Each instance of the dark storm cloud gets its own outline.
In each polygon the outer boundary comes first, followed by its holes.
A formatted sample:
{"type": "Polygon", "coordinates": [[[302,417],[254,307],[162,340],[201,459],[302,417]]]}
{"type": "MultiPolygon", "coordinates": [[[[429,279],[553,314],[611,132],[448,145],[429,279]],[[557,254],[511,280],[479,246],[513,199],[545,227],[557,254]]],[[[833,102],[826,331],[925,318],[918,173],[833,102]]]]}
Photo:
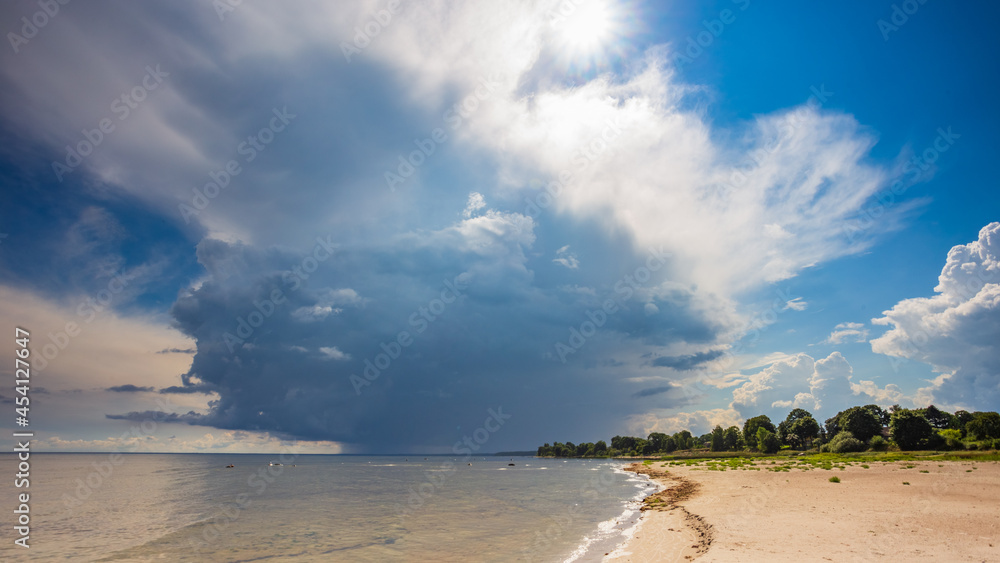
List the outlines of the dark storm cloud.
{"type": "Polygon", "coordinates": [[[123,393],[150,392],[156,390],[152,387],[138,386],[131,384],[124,384],[126,385],[113,386],[106,389],[107,391],[123,393]]]}
{"type": "Polygon", "coordinates": [[[692,370],[706,363],[721,357],[725,352],[721,350],[715,350],[707,352],[700,352],[695,354],[682,356],[665,356],[659,357],[653,360],[652,365],[659,367],[667,367],[683,371],[692,370]]]}

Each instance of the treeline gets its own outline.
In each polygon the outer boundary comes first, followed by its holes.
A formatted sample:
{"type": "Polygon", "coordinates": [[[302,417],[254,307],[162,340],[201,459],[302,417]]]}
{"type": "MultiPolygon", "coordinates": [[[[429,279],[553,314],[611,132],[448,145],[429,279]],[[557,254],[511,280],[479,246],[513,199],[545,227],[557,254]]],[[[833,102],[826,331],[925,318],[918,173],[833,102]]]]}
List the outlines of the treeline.
{"type": "Polygon", "coordinates": [[[874,404],[852,407],[838,413],[820,425],[808,411],[798,408],[792,410],[784,420],[775,425],[767,415],[760,415],[746,420],[742,427],[732,426],[725,429],[717,425],[712,432],[696,437],[686,430],[671,434],[653,432],[646,437],[614,436],[609,445],[603,441],[579,444],[556,442],[539,446],[536,455],[542,457],[605,457],[650,456],[690,450],[777,452],[783,449],[830,451],[836,453],[860,451],[917,450],[1000,449],[1000,415],[996,412],[969,412],[962,410],[950,414],[932,405],[923,409],[903,409],[898,404],[886,410],[874,404]]]}

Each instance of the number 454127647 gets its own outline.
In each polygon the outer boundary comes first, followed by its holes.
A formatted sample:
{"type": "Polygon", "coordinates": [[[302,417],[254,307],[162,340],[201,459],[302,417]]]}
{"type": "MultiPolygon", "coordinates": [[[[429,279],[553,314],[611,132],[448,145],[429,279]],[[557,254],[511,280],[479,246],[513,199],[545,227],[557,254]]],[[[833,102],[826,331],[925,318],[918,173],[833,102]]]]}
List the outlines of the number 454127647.
{"type": "Polygon", "coordinates": [[[20,396],[16,397],[16,412],[20,418],[18,424],[26,427],[30,401],[28,396],[30,375],[30,363],[28,359],[30,355],[30,351],[28,347],[30,336],[29,332],[20,328],[15,328],[15,335],[16,353],[15,364],[16,373],[15,376],[15,390],[20,396]],[[20,424],[22,418],[24,423],[20,424]]]}

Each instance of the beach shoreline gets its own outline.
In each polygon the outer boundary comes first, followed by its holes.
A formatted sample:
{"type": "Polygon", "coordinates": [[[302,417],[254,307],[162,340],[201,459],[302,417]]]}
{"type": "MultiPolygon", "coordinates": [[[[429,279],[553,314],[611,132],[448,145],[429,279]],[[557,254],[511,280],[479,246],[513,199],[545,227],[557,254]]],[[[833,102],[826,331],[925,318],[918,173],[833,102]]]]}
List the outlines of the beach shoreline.
{"type": "Polygon", "coordinates": [[[1000,461],[903,461],[838,464],[827,470],[794,460],[782,461],[759,459],[752,465],[723,469],[724,459],[693,464],[656,461],[650,464],[632,463],[625,470],[648,475],[665,488],[645,498],[640,526],[625,544],[604,558],[607,562],[676,561],[867,561],[887,559],[914,561],[1000,561],[1000,461]]]}

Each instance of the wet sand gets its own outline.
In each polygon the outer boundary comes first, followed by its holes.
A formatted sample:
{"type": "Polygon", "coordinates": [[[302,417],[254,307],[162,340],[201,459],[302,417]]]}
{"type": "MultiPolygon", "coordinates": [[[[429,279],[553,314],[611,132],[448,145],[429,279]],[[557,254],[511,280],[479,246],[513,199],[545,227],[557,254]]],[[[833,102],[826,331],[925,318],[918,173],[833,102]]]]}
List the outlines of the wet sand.
{"type": "Polygon", "coordinates": [[[749,561],[1000,561],[1000,462],[957,461],[871,462],[867,469],[855,464],[829,470],[814,468],[808,470],[770,471],[771,465],[758,459],[757,470],[739,469],[712,472],[704,466],[670,466],[658,461],[649,466],[634,463],[626,469],[648,474],[668,488],[646,500],[642,524],[627,544],[604,559],[611,562],[685,561],[724,562],[749,561]],[[841,483],[828,482],[832,476],[840,477],[841,483]]]}

